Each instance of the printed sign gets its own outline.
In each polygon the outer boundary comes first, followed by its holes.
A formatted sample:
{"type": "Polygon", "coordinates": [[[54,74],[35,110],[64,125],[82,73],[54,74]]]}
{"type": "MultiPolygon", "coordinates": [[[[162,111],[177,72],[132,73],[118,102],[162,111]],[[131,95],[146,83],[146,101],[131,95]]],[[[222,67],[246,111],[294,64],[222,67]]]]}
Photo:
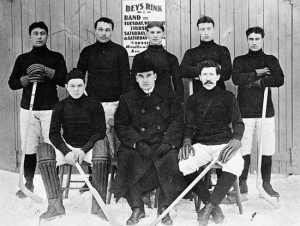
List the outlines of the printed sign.
{"type": "MultiPolygon", "coordinates": [[[[148,46],[149,42],[146,35],[146,27],[149,21],[161,21],[165,26],[165,0],[147,0],[149,1],[141,0],[132,0],[130,1],[123,1],[122,11],[123,11],[123,45],[127,50],[129,56],[135,56],[136,54],[146,50],[147,46],[148,46]]],[[[162,44],[165,48],[166,42],[165,37],[163,37],[162,44]]]]}

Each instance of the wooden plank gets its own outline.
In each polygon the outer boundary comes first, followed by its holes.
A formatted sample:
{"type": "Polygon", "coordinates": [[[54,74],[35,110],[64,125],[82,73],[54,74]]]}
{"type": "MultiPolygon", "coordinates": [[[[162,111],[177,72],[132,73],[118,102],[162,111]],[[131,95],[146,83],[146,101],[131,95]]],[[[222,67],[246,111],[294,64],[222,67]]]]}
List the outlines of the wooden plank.
{"type": "Polygon", "coordinates": [[[219,44],[220,42],[221,30],[222,26],[222,22],[220,16],[220,8],[222,8],[226,7],[226,1],[214,0],[204,0],[205,7],[204,10],[205,16],[209,16],[210,17],[214,20],[215,24],[215,28],[214,41],[219,44]]]}
{"type": "Polygon", "coordinates": [[[197,22],[201,15],[204,14],[203,10],[204,6],[201,7],[200,4],[204,2],[202,1],[191,1],[191,38],[191,44],[190,48],[193,48],[199,45],[200,43],[200,37],[197,26],[197,22]],[[202,9],[202,13],[201,11],[202,9]]]}
{"type": "Polygon", "coordinates": [[[56,51],[58,51],[58,35],[57,37],[58,31],[58,1],[51,1],[49,2],[50,14],[50,22],[48,28],[49,26],[49,37],[51,37],[51,39],[48,39],[48,43],[50,43],[50,46],[51,50],[56,51]]]}
{"type": "Polygon", "coordinates": [[[94,44],[93,43],[95,42],[94,29],[94,22],[97,20],[94,20],[94,14],[93,16],[94,8],[93,1],[91,0],[87,0],[87,7],[86,30],[86,38],[87,36],[86,45],[94,44]]]}
{"type": "Polygon", "coordinates": [[[115,26],[113,35],[112,40],[117,43],[122,45],[122,1],[120,0],[117,0],[113,1],[107,1],[107,17],[111,18],[113,21],[115,26]]]}
{"type": "Polygon", "coordinates": [[[73,51],[72,52],[72,68],[76,67],[79,58],[80,50],[80,42],[79,21],[79,16],[82,9],[80,6],[78,1],[73,1],[71,9],[72,19],[72,24],[73,28],[72,39],[73,39],[72,46],[73,51]]]}
{"type": "MultiPolygon", "coordinates": [[[[88,41],[87,24],[87,15],[89,14],[89,10],[87,7],[87,0],[79,0],[79,7],[80,9],[78,13],[79,13],[79,50],[80,51],[86,46],[88,41]]],[[[76,64],[77,66],[77,61],[76,64]]]]}
{"type": "Polygon", "coordinates": [[[65,8],[64,15],[65,19],[66,41],[66,53],[65,58],[68,71],[72,69],[73,67],[73,58],[72,60],[73,52],[73,48],[72,50],[73,44],[73,36],[72,38],[73,31],[72,12],[72,5],[73,1],[71,0],[65,0],[65,6],[68,6],[66,7],[65,8]]]}

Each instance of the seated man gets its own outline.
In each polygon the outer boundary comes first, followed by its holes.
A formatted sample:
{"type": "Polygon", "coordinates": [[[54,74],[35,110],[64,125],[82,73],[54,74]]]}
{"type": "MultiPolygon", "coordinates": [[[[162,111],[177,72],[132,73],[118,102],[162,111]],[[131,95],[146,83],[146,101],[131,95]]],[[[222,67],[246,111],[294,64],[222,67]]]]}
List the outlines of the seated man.
{"type": "MultiPolygon", "coordinates": [[[[73,69],[68,74],[66,80],[66,87],[70,95],[55,105],[51,120],[49,136],[50,140],[55,147],[55,152],[53,147],[49,144],[43,143],[38,146],[38,161],[40,170],[48,198],[48,210],[40,216],[40,220],[50,220],[54,218],[65,214],[65,210],[62,201],[61,190],[58,176],[56,172],[56,166],[64,164],[74,165],[77,159],[81,165],[83,160],[90,163],[93,162],[93,185],[100,194],[104,201],[106,200],[106,192],[109,166],[109,162],[105,156],[105,150],[99,150],[94,143],[105,138],[106,126],[103,107],[96,98],[88,97],[83,94],[85,87],[84,75],[78,69],[73,69]],[[92,152],[94,145],[97,150],[92,152]],[[61,129],[63,130],[62,136],[61,129]]],[[[103,219],[107,219],[93,196],[92,207],[92,214],[96,214],[103,219]]]]}
{"type": "MultiPolygon", "coordinates": [[[[130,92],[122,96],[115,114],[115,127],[117,135],[121,142],[119,149],[119,165],[117,173],[111,189],[117,200],[122,197],[126,198],[132,210],[132,214],[126,224],[131,225],[138,223],[140,219],[145,217],[144,203],[141,196],[161,186],[159,195],[158,206],[158,215],[162,213],[176,198],[186,186],[184,178],[178,167],[178,150],[181,144],[183,127],[183,111],[179,99],[174,91],[159,88],[155,86],[155,81],[157,76],[154,70],[155,66],[148,57],[145,57],[138,67],[135,68],[136,78],[139,86],[130,92]]],[[[172,225],[172,220],[168,214],[162,219],[162,223],[168,225],[172,225]]]]}
{"type": "Polygon", "coordinates": [[[206,226],[211,214],[215,223],[219,223],[225,218],[219,206],[222,200],[230,189],[237,178],[241,174],[243,167],[243,158],[238,150],[241,146],[241,141],[244,129],[244,124],[242,120],[241,115],[235,96],[231,93],[216,86],[217,82],[220,78],[220,66],[212,61],[209,60],[201,62],[198,66],[199,70],[199,77],[203,85],[203,88],[189,97],[187,101],[186,109],[183,147],[179,151],[179,167],[185,176],[188,183],[191,183],[198,175],[197,170],[202,166],[210,162],[218,156],[218,162],[222,167],[223,172],[216,185],[211,195],[202,180],[192,189],[199,197],[205,205],[198,213],[199,226],[206,226]],[[232,124],[232,131],[229,125],[232,124]]]}

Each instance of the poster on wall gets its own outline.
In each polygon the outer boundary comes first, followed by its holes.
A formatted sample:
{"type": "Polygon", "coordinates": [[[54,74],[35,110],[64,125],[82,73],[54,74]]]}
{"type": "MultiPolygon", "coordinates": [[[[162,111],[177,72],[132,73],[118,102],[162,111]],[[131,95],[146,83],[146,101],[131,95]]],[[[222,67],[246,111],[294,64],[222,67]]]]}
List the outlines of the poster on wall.
{"type": "MultiPolygon", "coordinates": [[[[123,35],[123,45],[126,49],[129,56],[134,56],[139,53],[145,50],[148,46],[149,42],[146,35],[146,28],[147,24],[151,21],[161,21],[165,26],[165,0],[123,0],[122,11],[123,35]]],[[[163,37],[162,44],[165,48],[166,42],[165,37],[163,37]]]]}

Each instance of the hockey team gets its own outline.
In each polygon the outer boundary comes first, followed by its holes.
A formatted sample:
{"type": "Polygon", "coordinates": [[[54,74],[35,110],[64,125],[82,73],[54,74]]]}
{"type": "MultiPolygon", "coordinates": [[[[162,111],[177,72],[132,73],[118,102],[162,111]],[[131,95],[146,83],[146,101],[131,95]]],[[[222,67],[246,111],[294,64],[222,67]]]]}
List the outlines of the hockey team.
{"type": "MultiPolygon", "coordinates": [[[[111,40],[114,29],[114,21],[103,16],[94,23],[96,42],[86,47],[81,51],[77,66],[68,73],[63,55],[50,50],[47,46],[49,31],[45,22],[33,22],[29,28],[29,36],[32,47],[31,51],[18,56],[8,82],[12,90],[23,89],[20,107],[20,131],[22,144],[26,143],[24,165],[25,187],[34,193],[34,177],[37,164],[39,168],[48,198],[48,210],[40,216],[40,220],[50,220],[65,215],[61,189],[58,174],[58,166],[66,164],[73,165],[84,161],[90,164],[90,182],[106,203],[108,177],[111,157],[118,157],[118,169],[110,189],[117,201],[121,198],[126,198],[132,212],[125,225],[135,225],[146,216],[143,197],[150,192],[159,188],[157,215],[161,215],[172,203],[197,177],[202,168],[216,158],[221,169],[218,173],[218,179],[213,191],[209,192],[207,184],[201,179],[191,190],[205,204],[196,214],[200,226],[208,225],[210,217],[217,224],[222,222],[225,217],[219,205],[239,178],[240,194],[248,194],[247,178],[250,164],[253,136],[255,131],[257,139],[262,139],[262,156],[261,171],[263,188],[270,197],[279,197],[279,193],[273,189],[271,183],[272,156],[275,152],[275,130],[274,107],[272,102],[271,87],[281,87],[284,83],[284,75],[276,56],[265,54],[262,48],[265,34],[261,27],[252,27],[246,30],[246,39],[249,49],[247,54],[235,58],[232,65],[229,49],[214,42],[215,24],[212,18],[203,15],[196,24],[201,40],[199,46],[186,51],[180,65],[176,56],[165,50],[162,45],[162,40],[165,34],[165,27],[160,21],[149,22],[146,28],[146,34],[149,40],[148,48],[134,57],[131,71],[127,50],[111,40]],[[186,101],[185,109],[183,109],[184,93],[182,78],[192,78],[194,92],[186,101]],[[264,97],[264,91],[267,86],[269,92],[263,133],[261,137],[262,108],[264,97]],[[232,92],[226,91],[225,82],[232,77],[233,84],[239,87],[237,99],[232,92]],[[59,102],[57,86],[65,87],[69,95],[59,102]],[[36,85],[34,104],[30,107],[33,85],[36,85]],[[109,151],[103,150],[103,142],[108,142],[109,151]],[[28,121],[28,115],[31,111],[31,117],[28,121]]],[[[104,220],[109,220],[93,196],[91,209],[91,213],[104,220]]],[[[173,221],[169,213],[162,218],[161,224],[172,225],[173,221]]],[[[26,194],[21,189],[15,194],[20,198],[25,198],[26,194]]]]}

